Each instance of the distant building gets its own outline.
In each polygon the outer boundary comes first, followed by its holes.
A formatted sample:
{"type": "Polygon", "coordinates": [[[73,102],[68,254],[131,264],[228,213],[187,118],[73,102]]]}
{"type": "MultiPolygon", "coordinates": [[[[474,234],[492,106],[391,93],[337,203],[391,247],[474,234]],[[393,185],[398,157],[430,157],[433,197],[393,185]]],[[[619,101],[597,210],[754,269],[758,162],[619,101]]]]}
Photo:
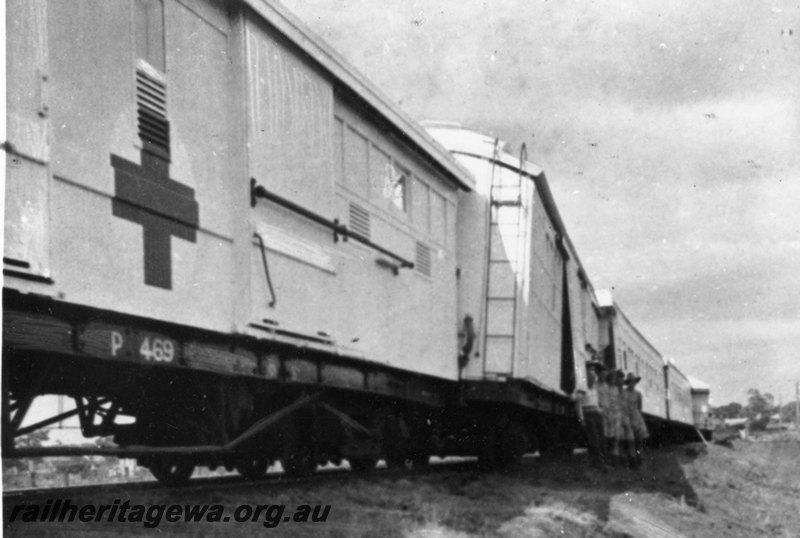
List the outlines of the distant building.
{"type": "Polygon", "coordinates": [[[724,419],[724,423],[726,427],[734,429],[738,431],[741,438],[744,439],[748,437],[749,431],[750,420],[747,418],[736,418],[732,419],[724,419]]]}

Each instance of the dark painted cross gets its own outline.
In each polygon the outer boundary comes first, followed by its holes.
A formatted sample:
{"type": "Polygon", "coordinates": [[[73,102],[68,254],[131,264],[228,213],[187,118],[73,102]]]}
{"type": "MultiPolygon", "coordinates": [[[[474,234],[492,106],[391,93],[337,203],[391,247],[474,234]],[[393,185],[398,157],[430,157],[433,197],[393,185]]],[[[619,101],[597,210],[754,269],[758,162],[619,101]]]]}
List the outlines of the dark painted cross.
{"type": "Polygon", "coordinates": [[[194,197],[194,190],[169,178],[169,162],[145,150],[141,150],[141,165],[111,154],[111,164],[115,171],[115,196],[112,200],[112,211],[113,215],[141,225],[143,229],[144,255],[144,284],[168,289],[172,289],[171,274],[171,237],[175,236],[191,242],[196,242],[196,232],[199,226],[199,209],[194,197]]]}

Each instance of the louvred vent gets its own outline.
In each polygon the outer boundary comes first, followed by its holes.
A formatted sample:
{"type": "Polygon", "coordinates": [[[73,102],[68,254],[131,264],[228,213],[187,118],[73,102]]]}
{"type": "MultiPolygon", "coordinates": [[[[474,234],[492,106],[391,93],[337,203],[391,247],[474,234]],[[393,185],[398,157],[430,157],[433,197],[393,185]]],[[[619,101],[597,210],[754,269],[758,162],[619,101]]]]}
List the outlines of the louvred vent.
{"type": "Polygon", "coordinates": [[[370,215],[367,210],[355,204],[350,203],[349,226],[351,231],[363,236],[368,239],[370,238],[370,215]]]}
{"type": "Polygon", "coordinates": [[[427,276],[431,276],[431,251],[430,247],[420,242],[416,242],[416,259],[415,268],[421,273],[427,276]]]}
{"type": "Polygon", "coordinates": [[[148,75],[142,71],[137,71],[136,76],[138,133],[146,148],[163,154],[164,158],[169,158],[170,149],[169,130],[169,125],[166,114],[166,84],[148,75]]]}

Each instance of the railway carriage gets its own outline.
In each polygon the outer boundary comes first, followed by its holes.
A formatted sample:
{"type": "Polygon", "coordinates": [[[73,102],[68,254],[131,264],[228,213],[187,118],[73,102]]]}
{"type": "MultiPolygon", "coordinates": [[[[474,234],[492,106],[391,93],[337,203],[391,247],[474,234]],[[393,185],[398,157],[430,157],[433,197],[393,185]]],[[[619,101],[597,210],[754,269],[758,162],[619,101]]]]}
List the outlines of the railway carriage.
{"type": "Polygon", "coordinates": [[[458,219],[459,319],[470,319],[474,332],[474,344],[462,353],[462,381],[466,394],[488,390],[516,400],[521,409],[517,419],[527,424],[531,445],[542,452],[570,447],[577,442],[573,416],[565,410],[577,385],[585,383],[585,365],[598,345],[598,322],[593,290],[558,212],[542,168],[528,161],[524,144],[518,156],[510,154],[500,140],[455,125],[429,122],[428,131],[451,152],[476,178],[475,191],[461,193],[458,219]]]}
{"type": "Polygon", "coordinates": [[[668,360],[665,368],[668,388],[669,392],[669,407],[667,416],[670,420],[687,424],[693,424],[694,420],[691,393],[691,384],[688,377],[680,371],[673,361],[668,360]]]}
{"type": "MultiPolygon", "coordinates": [[[[9,88],[4,269],[5,448],[12,448],[33,397],[54,392],[75,398],[86,435],[113,435],[120,447],[141,447],[141,460],[162,475],[177,470],[156,446],[193,455],[192,462],[226,462],[266,435],[258,420],[277,423],[281,409],[293,412],[294,423],[331,422],[333,445],[318,449],[339,459],[345,444],[367,454],[371,446],[358,436],[373,427],[371,408],[416,403],[437,407],[445,402],[457,377],[455,221],[458,191],[471,189],[472,178],[449,155],[279,5],[256,1],[113,0],[108,2],[8,1],[9,88]],[[324,400],[326,418],[317,418],[303,398],[324,400]],[[125,414],[135,421],[123,425],[115,419],[125,414]],[[320,399],[310,389],[331,389],[320,399]]],[[[301,450],[311,433],[289,429],[265,461],[301,450]]]]}
{"type": "Polygon", "coordinates": [[[693,390],[689,380],[677,367],[673,361],[665,359],[661,354],[633,324],[616,303],[607,290],[599,290],[597,295],[600,306],[599,311],[600,345],[603,350],[603,359],[608,367],[630,372],[641,378],[637,388],[643,395],[643,414],[655,442],[668,442],[678,440],[697,440],[697,428],[706,436],[710,435],[706,422],[695,421],[695,415],[706,413],[701,408],[708,403],[700,398],[693,398],[693,390]]]}
{"type": "Polygon", "coordinates": [[[224,465],[252,478],[278,459],[290,473],[307,474],[320,463],[348,460],[354,469],[370,469],[380,457],[390,465],[424,464],[430,455],[478,454],[488,466],[513,462],[527,451],[556,452],[582,443],[572,395],[585,381],[585,362],[614,340],[606,340],[611,325],[639,351],[644,369],[654,351],[622,315],[610,316],[599,303],[558,212],[543,171],[528,161],[524,147],[514,156],[496,139],[450,125],[417,126],[280,5],[256,0],[31,0],[7,1],[8,96],[3,310],[3,456],[111,454],[136,458],[164,482],[183,482],[197,465],[224,465]],[[75,416],[85,436],[110,436],[116,446],[20,448],[20,436],[75,416]],[[27,414],[36,398],[50,393],[74,399],[75,408],[35,422],[27,414]]]}
{"type": "Polygon", "coordinates": [[[604,359],[608,368],[615,368],[632,373],[642,378],[636,389],[643,394],[643,414],[651,420],[668,418],[667,409],[668,405],[664,371],[665,363],[661,354],[638,330],[615,302],[607,290],[598,291],[600,306],[600,331],[601,347],[604,351],[604,359]]]}

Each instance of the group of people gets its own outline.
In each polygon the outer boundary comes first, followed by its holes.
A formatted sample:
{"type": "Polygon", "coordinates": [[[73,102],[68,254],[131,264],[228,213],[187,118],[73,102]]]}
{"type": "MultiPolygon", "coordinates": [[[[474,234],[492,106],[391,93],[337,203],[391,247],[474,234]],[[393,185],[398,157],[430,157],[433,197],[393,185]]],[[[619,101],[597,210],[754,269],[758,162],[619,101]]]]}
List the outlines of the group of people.
{"type": "Polygon", "coordinates": [[[625,374],[619,369],[607,369],[603,363],[597,360],[587,361],[587,387],[577,391],[578,403],[578,416],[585,428],[590,461],[593,467],[601,468],[609,465],[616,466],[626,466],[637,470],[641,466],[643,445],[649,434],[642,413],[642,395],[635,387],[641,378],[631,373],[625,374]]]}

